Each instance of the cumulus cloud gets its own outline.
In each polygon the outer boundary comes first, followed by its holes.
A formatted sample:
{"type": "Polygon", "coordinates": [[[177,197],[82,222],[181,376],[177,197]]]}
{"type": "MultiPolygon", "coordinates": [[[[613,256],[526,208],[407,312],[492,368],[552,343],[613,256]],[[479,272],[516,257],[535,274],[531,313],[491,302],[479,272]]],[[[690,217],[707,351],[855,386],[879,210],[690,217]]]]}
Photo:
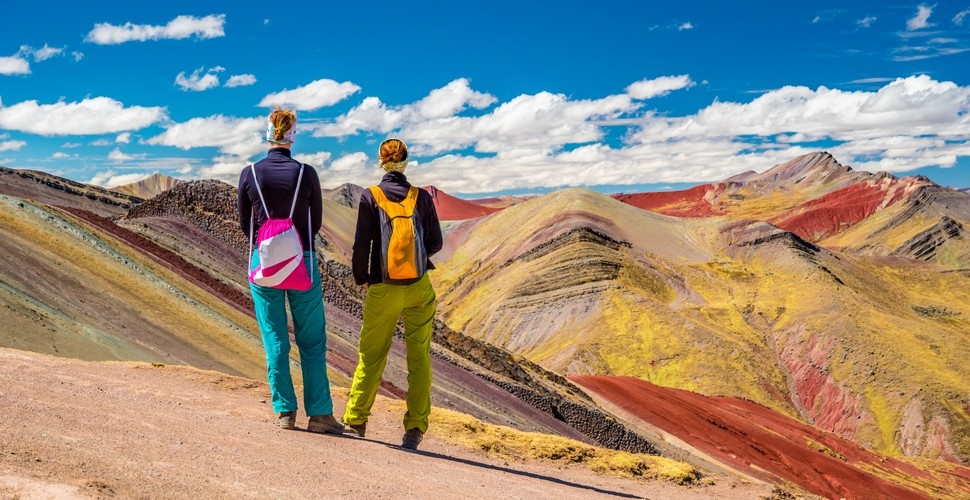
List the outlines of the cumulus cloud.
{"type": "Polygon", "coordinates": [[[352,135],[362,131],[386,133],[399,128],[428,121],[448,121],[457,114],[469,108],[484,109],[496,102],[496,98],[490,94],[478,92],[471,89],[469,79],[457,79],[441,88],[433,90],[425,97],[415,103],[398,106],[388,106],[375,97],[367,97],[358,105],[332,122],[317,126],[313,135],[319,137],[342,137],[352,135]]]}
{"type": "Polygon", "coordinates": [[[654,115],[645,117],[641,131],[633,136],[639,140],[678,139],[698,137],[770,136],[782,133],[802,133],[812,136],[849,141],[896,134],[915,135],[960,136],[967,133],[968,113],[970,109],[970,89],[958,86],[951,82],[938,82],[925,75],[897,79],[874,92],[850,92],[820,87],[814,90],[799,86],[788,86],[768,92],[749,103],[716,102],[689,117],[669,118],[654,115]]]}
{"type": "Polygon", "coordinates": [[[124,43],[132,41],[142,41],[168,39],[183,39],[195,36],[199,39],[205,39],[216,38],[224,36],[225,14],[209,15],[201,18],[187,15],[180,15],[164,26],[148,25],[137,25],[130,22],[117,26],[106,23],[97,23],[86,37],[85,41],[103,45],[111,45],[124,43]]]}
{"type": "Polygon", "coordinates": [[[316,152],[318,153],[306,154],[294,154],[293,158],[299,162],[306,163],[318,168],[322,167],[331,159],[331,152],[316,152]]]}
{"type": "Polygon", "coordinates": [[[6,56],[0,57],[0,74],[5,75],[12,75],[31,74],[29,62],[18,53],[12,56],[6,56]]]}
{"type": "MultiPolygon", "coordinates": [[[[769,91],[748,102],[715,102],[694,114],[671,117],[651,109],[634,116],[641,106],[627,95],[577,102],[560,95],[547,93],[520,96],[481,116],[460,116],[404,122],[394,132],[410,142],[414,156],[434,156],[410,169],[421,184],[434,184],[450,192],[471,194],[515,189],[672,182],[718,181],[746,170],[764,170],[799,155],[816,151],[815,142],[822,140],[836,144],[828,149],[843,162],[864,169],[902,171],[933,165],[952,166],[958,156],[970,156],[970,88],[921,76],[894,79],[875,91],[849,91],[819,87],[788,86],[769,91]],[[633,126],[622,145],[611,146],[602,141],[605,126],[633,126]]],[[[344,155],[325,166],[324,182],[331,187],[342,182],[368,183],[378,178],[373,159],[362,153],[344,155]]],[[[381,111],[403,113],[403,107],[385,108],[381,111]]]]}
{"type": "Polygon", "coordinates": [[[653,79],[647,79],[636,82],[626,88],[627,95],[635,99],[644,100],[659,96],[667,95],[672,91],[691,87],[695,85],[688,75],[679,75],[677,76],[666,76],[653,79]]]}
{"type": "Polygon", "coordinates": [[[928,21],[936,5],[928,6],[925,4],[920,4],[917,8],[917,12],[913,17],[908,19],[906,23],[906,29],[909,31],[913,31],[933,26],[928,21]]]}
{"type": "Polygon", "coordinates": [[[131,133],[129,132],[125,132],[118,135],[115,140],[116,143],[128,144],[131,140],[131,133]]]}
{"type": "Polygon", "coordinates": [[[53,153],[51,156],[52,159],[66,159],[74,157],[77,157],[77,154],[72,155],[70,154],[58,151],[58,152],[53,153]]]}
{"type": "Polygon", "coordinates": [[[0,128],[44,135],[88,135],[114,133],[145,128],[166,118],[166,110],[161,107],[147,107],[135,106],[125,107],[123,103],[107,97],[86,98],[79,102],[58,102],[54,104],[39,104],[35,100],[21,102],[11,106],[0,106],[0,128]]]}
{"type": "Polygon", "coordinates": [[[112,161],[119,162],[124,162],[141,159],[143,159],[147,156],[145,154],[141,154],[133,155],[123,153],[120,148],[116,148],[108,154],[108,159],[112,161]]]}
{"type": "Polygon", "coordinates": [[[680,31],[690,30],[694,28],[691,22],[687,22],[683,23],[677,27],[677,30],[680,31]]]}
{"type": "Polygon", "coordinates": [[[135,183],[140,181],[151,175],[147,173],[133,173],[119,174],[112,170],[96,173],[91,179],[86,182],[87,184],[99,186],[110,189],[116,187],[127,184],[135,183]]]}
{"type": "Polygon", "coordinates": [[[0,142],[0,152],[7,151],[18,151],[28,144],[24,141],[20,140],[9,140],[0,142]]]}
{"type": "Polygon", "coordinates": [[[872,23],[878,19],[874,16],[867,16],[863,18],[856,21],[856,25],[862,27],[868,28],[871,27],[872,23]]]}
{"type": "Polygon", "coordinates": [[[185,150],[201,147],[216,147],[224,154],[249,157],[263,150],[265,145],[260,133],[265,125],[265,118],[237,118],[218,115],[208,117],[194,118],[185,122],[168,125],[163,133],[147,140],[146,144],[172,146],[185,150]]]}
{"type": "Polygon", "coordinates": [[[246,86],[252,85],[256,83],[256,77],[251,74],[241,74],[239,75],[232,75],[227,81],[224,86],[232,88],[233,87],[246,86]]]}
{"type": "Polygon", "coordinates": [[[184,72],[180,72],[177,76],[175,82],[183,91],[203,91],[218,86],[220,82],[217,74],[225,69],[219,65],[206,71],[204,67],[196,69],[191,75],[186,76],[184,72]]]}
{"type": "Polygon", "coordinates": [[[275,105],[290,106],[297,110],[312,111],[323,107],[332,106],[359,91],[360,87],[350,81],[341,83],[328,79],[319,79],[304,86],[289,90],[289,89],[267,95],[261,100],[258,106],[265,107],[271,107],[275,105]]]}
{"type": "Polygon", "coordinates": [[[77,51],[73,51],[71,54],[74,58],[75,62],[79,62],[82,58],[83,60],[84,54],[81,52],[77,51]]]}

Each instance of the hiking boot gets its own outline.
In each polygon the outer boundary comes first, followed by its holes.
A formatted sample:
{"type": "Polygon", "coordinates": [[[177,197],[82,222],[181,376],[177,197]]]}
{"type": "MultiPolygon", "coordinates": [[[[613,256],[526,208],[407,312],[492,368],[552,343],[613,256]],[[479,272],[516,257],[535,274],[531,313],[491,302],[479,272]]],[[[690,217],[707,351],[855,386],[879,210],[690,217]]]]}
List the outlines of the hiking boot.
{"type": "Polygon", "coordinates": [[[344,423],[349,429],[349,433],[361,438],[365,437],[366,427],[366,422],[358,424],[354,424],[344,423]]]}
{"type": "Polygon", "coordinates": [[[286,430],[293,430],[297,427],[295,426],[296,416],[296,411],[290,411],[288,412],[283,412],[278,415],[277,423],[280,428],[286,430]]]}
{"type": "Polygon", "coordinates": [[[423,432],[416,428],[414,428],[406,431],[403,436],[402,441],[401,447],[406,449],[413,450],[417,450],[418,446],[423,438],[423,432]]]}
{"type": "Polygon", "coordinates": [[[338,434],[342,434],[345,430],[344,426],[335,419],[331,413],[326,415],[321,415],[311,416],[308,423],[307,428],[308,432],[338,434]]]}

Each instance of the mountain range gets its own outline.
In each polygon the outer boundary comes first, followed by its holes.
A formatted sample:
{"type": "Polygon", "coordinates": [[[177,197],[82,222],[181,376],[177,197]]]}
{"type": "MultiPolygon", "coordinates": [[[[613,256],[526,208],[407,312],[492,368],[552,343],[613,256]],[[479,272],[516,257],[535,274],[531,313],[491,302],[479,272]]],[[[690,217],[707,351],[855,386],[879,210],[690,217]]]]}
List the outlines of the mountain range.
{"type": "MultiPolygon", "coordinates": [[[[919,496],[954,497],[970,494],[970,343],[969,242],[963,230],[970,221],[970,194],[940,187],[925,178],[856,172],[821,151],[770,168],[682,191],[606,195],[583,189],[565,189],[541,196],[466,201],[429,186],[445,228],[446,243],[432,275],[440,302],[434,340],[434,403],[487,421],[632,451],[663,454],[758,480],[796,485],[818,495],[854,497],[903,491],[919,496]],[[709,397],[702,406],[742,408],[758,426],[745,428],[722,412],[681,431],[646,410],[674,404],[681,412],[691,404],[671,390],[709,397]],[[767,437],[798,429],[790,444],[827,465],[774,467],[779,452],[767,437]],[[766,452],[757,457],[735,460],[749,446],[766,452]],[[694,440],[700,435],[727,440],[713,446],[694,440]]],[[[0,322],[9,326],[0,337],[0,346],[90,360],[129,360],[188,365],[256,379],[265,378],[262,354],[243,272],[247,244],[235,218],[235,188],[219,181],[174,182],[158,176],[122,189],[106,190],[31,171],[0,169],[0,250],[10,257],[0,262],[0,322]]],[[[317,240],[325,283],[332,381],[346,387],[354,364],[362,296],[349,274],[349,259],[361,186],[346,185],[324,192],[324,227],[317,240]]],[[[404,395],[406,372],[402,346],[395,342],[382,392],[391,398],[404,395]]]]}

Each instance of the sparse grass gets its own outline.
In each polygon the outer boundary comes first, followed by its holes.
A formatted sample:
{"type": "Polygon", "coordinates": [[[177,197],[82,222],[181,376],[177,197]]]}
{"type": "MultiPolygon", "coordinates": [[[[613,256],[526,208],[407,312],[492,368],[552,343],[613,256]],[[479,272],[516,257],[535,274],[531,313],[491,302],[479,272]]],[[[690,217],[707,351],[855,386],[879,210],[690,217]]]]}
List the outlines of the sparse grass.
{"type": "Polygon", "coordinates": [[[807,440],[807,444],[810,448],[815,450],[826,455],[843,461],[847,461],[846,457],[837,451],[830,448],[824,445],[813,440],[807,440]]]}
{"type": "MultiPolygon", "coordinates": [[[[481,451],[489,455],[516,461],[538,460],[568,465],[582,465],[597,473],[628,478],[636,478],[668,480],[678,484],[696,484],[701,478],[701,472],[691,465],[662,457],[605,449],[558,436],[520,431],[507,427],[484,423],[468,415],[440,408],[433,408],[430,425],[435,435],[449,442],[481,451]]],[[[404,402],[395,402],[391,405],[398,410],[404,410],[404,402]]]]}

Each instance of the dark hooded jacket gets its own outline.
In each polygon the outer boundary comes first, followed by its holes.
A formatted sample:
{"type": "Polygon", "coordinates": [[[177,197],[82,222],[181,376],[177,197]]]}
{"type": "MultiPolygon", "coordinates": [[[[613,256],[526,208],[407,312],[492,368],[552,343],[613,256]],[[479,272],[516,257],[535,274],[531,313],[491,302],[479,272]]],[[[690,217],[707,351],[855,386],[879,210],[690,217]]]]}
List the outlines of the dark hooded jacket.
{"type": "MultiPolygon", "coordinates": [[[[369,189],[364,189],[359,202],[355,239],[353,246],[352,266],[354,278],[358,285],[383,283],[381,257],[381,230],[379,208],[369,189]]],[[[426,190],[419,189],[416,207],[424,232],[424,245],[428,256],[427,269],[435,269],[429,258],[442,249],[443,242],[440,224],[432,197],[426,190]]],[[[383,176],[379,186],[389,200],[398,202],[406,198],[411,185],[404,174],[399,172],[389,172],[383,176]]],[[[412,281],[416,282],[421,278],[417,278],[412,281]]]]}

